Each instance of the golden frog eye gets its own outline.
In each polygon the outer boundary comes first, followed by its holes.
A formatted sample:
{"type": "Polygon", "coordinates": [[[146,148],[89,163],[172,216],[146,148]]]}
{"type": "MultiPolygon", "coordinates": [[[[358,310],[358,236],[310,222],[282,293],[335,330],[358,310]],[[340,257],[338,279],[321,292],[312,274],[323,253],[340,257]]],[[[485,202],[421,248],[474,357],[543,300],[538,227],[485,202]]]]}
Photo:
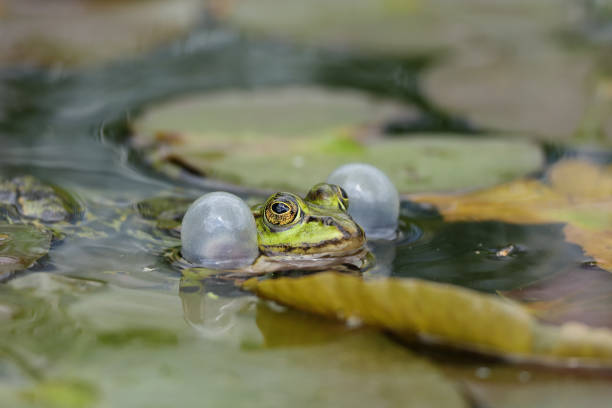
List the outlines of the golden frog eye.
{"type": "Polygon", "coordinates": [[[299,208],[296,202],[285,197],[278,197],[269,202],[265,209],[265,215],[266,219],[270,224],[280,226],[288,225],[294,221],[299,213],[299,208]]]}

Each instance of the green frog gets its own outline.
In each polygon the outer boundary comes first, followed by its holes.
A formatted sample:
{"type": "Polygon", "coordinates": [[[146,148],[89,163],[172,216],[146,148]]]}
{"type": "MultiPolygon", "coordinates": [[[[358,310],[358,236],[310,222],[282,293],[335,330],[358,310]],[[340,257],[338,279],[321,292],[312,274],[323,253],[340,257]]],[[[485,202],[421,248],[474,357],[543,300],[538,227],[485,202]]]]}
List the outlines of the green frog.
{"type": "MultiPolygon", "coordinates": [[[[254,218],[257,245],[255,259],[250,265],[233,269],[224,267],[224,270],[237,273],[262,273],[289,270],[336,270],[351,271],[362,270],[371,265],[372,257],[366,247],[366,237],[364,231],[348,214],[349,200],[346,192],[340,186],[324,183],[320,183],[311,188],[304,198],[290,192],[279,192],[272,195],[262,203],[250,206],[250,214],[254,218]]],[[[141,202],[138,206],[139,212],[146,218],[157,220],[157,226],[175,236],[181,236],[181,221],[188,205],[169,198],[158,197],[141,202]]],[[[196,266],[182,258],[180,249],[176,247],[166,251],[166,258],[182,270],[196,266]]],[[[221,253],[231,253],[232,242],[223,236],[209,236],[207,244],[211,248],[219,249],[221,253]]]]}
{"type": "Polygon", "coordinates": [[[251,266],[244,268],[244,272],[265,272],[294,269],[315,270],[330,269],[353,270],[363,269],[369,262],[369,253],[365,246],[366,238],[364,231],[348,214],[349,199],[345,191],[337,185],[321,183],[311,188],[304,199],[293,193],[279,192],[269,197],[264,203],[253,206],[252,211],[256,223],[258,238],[259,256],[251,266]]]}

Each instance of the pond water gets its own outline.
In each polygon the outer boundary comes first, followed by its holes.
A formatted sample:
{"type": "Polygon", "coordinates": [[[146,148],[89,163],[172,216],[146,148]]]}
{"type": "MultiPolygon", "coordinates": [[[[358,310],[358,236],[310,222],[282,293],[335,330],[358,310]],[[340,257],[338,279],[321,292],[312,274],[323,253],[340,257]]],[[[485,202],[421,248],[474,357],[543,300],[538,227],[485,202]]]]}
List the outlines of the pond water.
{"type": "MultiPolygon", "coordinates": [[[[510,406],[509,395],[532,406],[538,401],[609,401],[610,378],[522,366],[425,347],[401,344],[377,331],[345,325],[266,303],[221,281],[187,281],[160,253],[178,243],[173,237],[148,235],[153,226],[137,214],[136,202],[162,193],[191,199],[213,189],[172,179],[150,169],[141,154],[128,148],[129,121],[146,107],[175,96],[224,89],[246,89],[282,85],[310,85],[356,89],[405,102],[419,110],[419,115],[389,124],[388,132],[439,131],[478,134],[481,129],[467,120],[445,113],[422,95],[417,78],[430,62],[429,57],[372,57],[248,37],[207,21],[183,39],[144,56],[137,56],[96,69],[0,69],[0,175],[5,178],[28,174],[69,190],[85,208],[86,216],[30,270],[20,272],[0,286],[0,405],[13,407],[148,406],[282,407],[287,406],[469,406],[484,401],[491,406],[510,406]]],[[[393,277],[415,277],[456,284],[485,292],[511,291],[560,274],[599,274],[604,271],[591,265],[582,248],[565,240],[562,223],[514,224],[497,221],[450,222],[431,209],[404,200],[401,211],[402,239],[377,249],[393,277]],[[497,256],[498,252],[513,245],[511,256],[497,256]]],[[[560,146],[550,149],[549,164],[576,152],[560,146]]],[[[609,164],[612,156],[599,152],[586,158],[609,164]]],[[[597,321],[612,327],[608,314],[597,321]]]]}

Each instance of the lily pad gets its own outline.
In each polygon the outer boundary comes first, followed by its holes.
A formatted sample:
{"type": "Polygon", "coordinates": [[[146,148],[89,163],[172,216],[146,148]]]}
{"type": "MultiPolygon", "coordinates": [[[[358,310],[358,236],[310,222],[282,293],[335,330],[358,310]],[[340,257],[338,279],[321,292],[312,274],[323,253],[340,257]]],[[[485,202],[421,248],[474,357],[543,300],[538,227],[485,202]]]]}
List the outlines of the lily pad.
{"type": "Polygon", "coordinates": [[[162,196],[158,197],[154,197],[143,200],[137,203],[136,207],[140,215],[145,219],[156,220],[156,226],[161,229],[172,232],[175,236],[179,236],[180,227],[182,218],[190,204],[193,203],[194,199],[179,197],[167,197],[162,196]]]}
{"type": "Polygon", "coordinates": [[[586,405],[590,408],[607,408],[610,403],[610,380],[606,376],[582,375],[566,370],[553,370],[534,367],[491,364],[482,360],[480,366],[466,365],[459,362],[444,370],[445,374],[461,383],[477,407],[513,408],[517,407],[566,408],[586,405]]]}
{"type": "Polygon", "coordinates": [[[380,53],[412,53],[435,52],[451,47],[476,46],[485,41],[514,44],[563,26],[567,23],[567,6],[554,1],[540,1],[486,2],[475,0],[458,2],[446,0],[423,1],[417,0],[339,0],[334,1],[316,0],[303,3],[278,0],[256,0],[238,1],[216,0],[210,2],[210,9],[217,17],[234,24],[251,33],[262,34],[312,44],[352,48],[364,51],[380,53]]]}
{"type": "Polygon", "coordinates": [[[253,278],[245,282],[244,287],[263,297],[303,310],[336,319],[360,322],[392,331],[399,336],[411,339],[416,336],[441,342],[455,347],[503,356],[516,361],[534,360],[554,364],[567,365],[581,363],[590,366],[602,366],[609,367],[612,362],[612,330],[591,328],[579,323],[572,322],[557,326],[549,326],[538,322],[521,305],[501,298],[454,286],[412,279],[381,279],[366,281],[359,277],[330,272],[325,272],[299,278],[285,278],[261,280],[253,278]]]}
{"type": "Polygon", "coordinates": [[[31,389],[26,390],[21,393],[22,398],[36,406],[40,406],[52,408],[85,408],[95,406],[97,390],[92,385],[78,381],[55,381],[42,382],[31,389]]]}
{"type": "Polygon", "coordinates": [[[593,257],[599,266],[612,272],[612,167],[599,166],[588,162],[568,159],[555,164],[548,172],[548,183],[530,179],[523,179],[486,190],[459,195],[424,195],[412,197],[416,201],[435,205],[447,221],[482,220],[500,220],[511,223],[566,223],[564,231],[567,240],[582,246],[588,256],[593,257]]]}
{"type": "Polygon", "coordinates": [[[397,117],[413,114],[412,109],[390,101],[376,99],[357,91],[331,91],[318,88],[279,88],[253,91],[232,91],[184,98],[153,107],[133,123],[133,146],[144,153],[153,166],[171,176],[193,180],[221,181],[260,191],[284,189],[304,193],[313,185],[324,180],[338,166],[351,162],[364,162],[373,164],[385,172],[401,192],[459,189],[489,186],[538,170],[542,163],[542,155],[538,146],[527,141],[513,138],[456,136],[424,134],[407,137],[386,137],[382,130],[385,122],[397,117]]]}
{"type": "Polygon", "coordinates": [[[592,55],[578,51],[567,51],[552,43],[530,43],[528,47],[520,47],[509,49],[484,49],[458,52],[426,73],[424,80],[425,91],[437,104],[454,113],[467,118],[474,123],[485,128],[516,132],[553,140],[571,140],[575,133],[580,128],[591,98],[593,88],[591,82],[595,69],[595,61],[592,55]]]}
{"type": "Polygon", "coordinates": [[[47,254],[50,248],[51,234],[47,231],[30,225],[10,224],[0,224],[0,279],[5,278],[9,276],[16,271],[26,269],[33,265],[38,259],[47,254]]]}
{"type": "Polygon", "coordinates": [[[504,296],[521,302],[528,307],[531,312],[541,320],[556,324],[578,321],[594,327],[606,327],[612,330],[612,278],[608,272],[591,266],[587,264],[582,267],[559,271],[557,274],[510,291],[503,292],[504,296]]]}
{"type": "Polygon", "coordinates": [[[197,22],[202,12],[202,2],[198,0],[183,0],[170,3],[158,0],[144,1],[100,1],[56,0],[43,2],[28,0],[4,0],[1,5],[0,18],[0,66],[20,63],[50,66],[59,64],[76,65],[105,61],[121,56],[129,56],[136,52],[145,50],[184,33],[197,22]]]}
{"type": "Polygon", "coordinates": [[[58,186],[46,184],[31,176],[22,176],[8,180],[0,181],[0,210],[5,210],[10,220],[22,220],[15,214],[17,213],[26,220],[38,220],[45,223],[52,223],[60,221],[74,221],[81,218],[84,212],[83,206],[69,193],[58,186]]]}
{"type": "MultiPolygon", "coordinates": [[[[282,347],[280,336],[289,335],[281,326],[286,319],[269,311],[260,317],[258,308],[235,309],[220,307],[219,312],[232,315],[226,317],[232,330],[221,331],[213,338],[185,323],[184,318],[192,320],[189,324],[203,324],[208,317],[214,325],[218,317],[213,310],[187,310],[175,293],[121,289],[110,285],[89,292],[75,293],[68,287],[53,285],[53,290],[45,289],[49,278],[39,274],[33,274],[0,288],[10,301],[31,304],[26,314],[16,315],[9,324],[1,326],[0,349],[9,360],[18,362],[20,367],[31,366],[33,375],[16,384],[4,380],[0,385],[0,400],[12,407],[31,407],[33,402],[53,406],[61,401],[104,406],[175,406],[178,395],[182,404],[193,406],[306,407],[317,406],[351,407],[396,406],[418,407],[429,406],[456,408],[469,406],[454,382],[448,381],[434,365],[374,331],[363,330],[342,335],[338,327],[331,328],[337,335],[328,341],[321,339],[310,347],[282,347]],[[251,327],[258,333],[257,325],[265,327],[266,335],[252,338],[251,327]],[[267,338],[275,338],[272,348],[267,345],[267,338]],[[44,335],[55,330],[55,335],[44,335]]],[[[238,298],[222,298],[217,301],[228,305],[238,298]]],[[[323,323],[314,331],[325,331],[329,324],[323,323]]],[[[203,293],[205,308],[212,306],[203,293]]],[[[191,298],[187,303],[198,302],[191,298]]]]}

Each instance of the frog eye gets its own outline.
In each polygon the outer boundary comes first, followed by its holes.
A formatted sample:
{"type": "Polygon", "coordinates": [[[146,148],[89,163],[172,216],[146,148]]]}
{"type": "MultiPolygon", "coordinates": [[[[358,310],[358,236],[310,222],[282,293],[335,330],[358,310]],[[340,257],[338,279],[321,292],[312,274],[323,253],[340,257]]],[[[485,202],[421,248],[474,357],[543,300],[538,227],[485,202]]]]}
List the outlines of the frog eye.
{"type": "Polygon", "coordinates": [[[277,196],[270,200],[265,209],[265,217],[267,222],[276,226],[284,226],[293,222],[300,213],[300,209],[296,202],[290,197],[283,196],[279,197],[277,196]]]}

